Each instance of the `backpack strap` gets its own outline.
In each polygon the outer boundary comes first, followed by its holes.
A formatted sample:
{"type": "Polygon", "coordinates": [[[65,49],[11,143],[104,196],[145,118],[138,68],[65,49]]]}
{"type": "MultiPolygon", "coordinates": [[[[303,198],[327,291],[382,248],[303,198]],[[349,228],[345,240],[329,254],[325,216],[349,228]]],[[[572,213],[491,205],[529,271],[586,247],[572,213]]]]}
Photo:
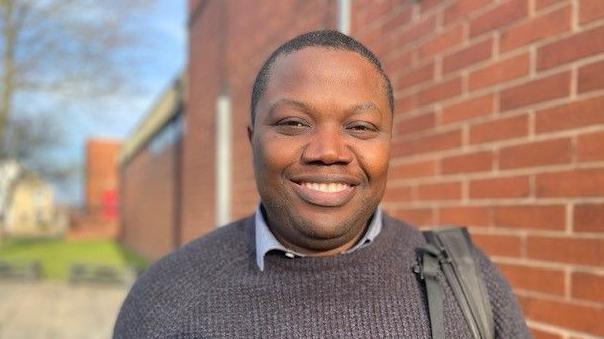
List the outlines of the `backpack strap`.
{"type": "Polygon", "coordinates": [[[439,283],[433,270],[436,264],[436,274],[440,268],[450,286],[466,320],[474,338],[479,339],[490,339],[494,337],[494,323],[486,288],[472,254],[474,246],[466,228],[456,227],[445,227],[422,232],[428,244],[420,249],[422,256],[422,262],[419,268],[414,269],[426,283],[430,316],[433,338],[444,338],[443,315],[443,307],[444,293],[439,285],[438,289],[433,285],[439,283]]]}
{"type": "Polygon", "coordinates": [[[440,261],[444,259],[440,250],[431,244],[427,244],[421,248],[422,253],[421,260],[421,265],[414,268],[414,272],[419,274],[421,280],[425,281],[428,299],[429,314],[431,326],[432,339],[445,339],[443,307],[445,297],[443,289],[438,280],[438,274],[440,271],[440,261]]]}

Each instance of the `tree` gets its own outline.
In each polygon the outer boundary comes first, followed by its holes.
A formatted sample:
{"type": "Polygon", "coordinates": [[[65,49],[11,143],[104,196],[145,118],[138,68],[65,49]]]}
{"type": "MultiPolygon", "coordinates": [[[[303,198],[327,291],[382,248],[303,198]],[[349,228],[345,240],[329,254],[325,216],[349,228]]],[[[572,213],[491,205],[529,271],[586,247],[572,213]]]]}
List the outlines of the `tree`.
{"type": "Polygon", "coordinates": [[[145,31],[144,14],[154,5],[152,0],[0,0],[0,110],[0,159],[8,156],[32,160],[32,157],[40,157],[41,151],[60,141],[57,134],[46,128],[30,128],[35,121],[37,126],[51,127],[62,123],[56,119],[58,112],[64,111],[64,104],[79,104],[117,95],[135,88],[137,54],[144,43],[140,33],[145,31]]]}

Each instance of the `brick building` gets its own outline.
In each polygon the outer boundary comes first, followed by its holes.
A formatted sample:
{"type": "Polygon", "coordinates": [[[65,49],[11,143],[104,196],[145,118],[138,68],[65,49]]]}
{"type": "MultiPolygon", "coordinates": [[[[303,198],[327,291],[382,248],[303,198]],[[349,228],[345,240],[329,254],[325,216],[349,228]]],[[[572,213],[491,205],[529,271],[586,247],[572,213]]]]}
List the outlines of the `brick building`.
{"type": "MultiPolygon", "coordinates": [[[[110,196],[114,195],[117,190],[118,179],[117,170],[117,159],[121,144],[119,140],[99,138],[88,139],[85,148],[86,163],[85,168],[85,203],[87,210],[91,211],[100,212],[107,210],[110,196]]],[[[115,213],[108,213],[107,218],[116,217],[115,213]]]]}
{"type": "Polygon", "coordinates": [[[182,95],[182,79],[176,79],[159,97],[152,108],[124,142],[119,155],[120,191],[121,202],[120,211],[121,227],[119,237],[123,244],[148,258],[153,260],[181,245],[180,234],[181,158],[182,136],[184,129],[182,95]]]}
{"type": "MultiPolygon", "coordinates": [[[[389,185],[383,205],[388,212],[417,225],[460,224],[469,226],[474,238],[499,266],[515,288],[535,338],[592,338],[604,335],[604,143],[604,0],[369,0],[241,1],[189,0],[189,63],[187,72],[185,130],[182,142],[179,182],[175,182],[180,213],[173,225],[174,244],[181,244],[213,229],[218,224],[250,214],[258,203],[245,128],[249,120],[250,89],[255,74],[269,53],[279,44],[298,33],[321,28],[339,28],[365,43],[380,57],[393,83],[396,103],[389,185]]],[[[147,233],[138,225],[139,240],[164,237],[159,230],[147,233]]],[[[151,204],[144,212],[159,217],[162,212],[151,204]]]]}
{"type": "Polygon", "coordinates": [[[117,170],[118,156],[122,143],[118,140],[105,138],[91,138],[86,141],[85,150],[84,185],[84,207],[80,209],[71,211],[69,231],[66,236],[73,239],[94,238],[115,238],[118,228],[118,174],[117,170]]]}

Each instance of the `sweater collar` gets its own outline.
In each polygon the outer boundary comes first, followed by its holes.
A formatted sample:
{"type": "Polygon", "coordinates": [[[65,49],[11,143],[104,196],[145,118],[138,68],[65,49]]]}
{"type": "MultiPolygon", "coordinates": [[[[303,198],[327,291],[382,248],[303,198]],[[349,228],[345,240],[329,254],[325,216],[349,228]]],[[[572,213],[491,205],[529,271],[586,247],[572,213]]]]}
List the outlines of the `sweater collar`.
{"type": "MultiPolygon", "coordinates": [[[[305,255],[287,248],[279,242],[270,230],[267,224],[262,211],[262,205],[259,205],[255,213],[255,233],[256,255],[256,263],[261,272],[264,270],[264,259],[267,253],[272,250],[277,250],[283,252],[285,256],[290,258],[299,257],[304,257],[305,255]]],[[[368,246],[379,234],[382,228],[382,211],[380,207],[378,207],[373,215],[366,232],[363,236],[353,247],[342,253],[343,254],[351,253],[361,248],[368,246]]]]}

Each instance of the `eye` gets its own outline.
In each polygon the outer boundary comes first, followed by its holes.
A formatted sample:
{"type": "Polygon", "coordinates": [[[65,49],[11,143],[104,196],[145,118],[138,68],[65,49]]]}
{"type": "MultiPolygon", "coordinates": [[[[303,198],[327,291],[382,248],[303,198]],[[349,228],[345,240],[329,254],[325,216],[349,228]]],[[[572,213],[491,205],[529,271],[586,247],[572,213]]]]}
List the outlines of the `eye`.
{"type": "Polygon", "coordinates": [[[274,125],[278,132],[287,135],[293,135],[300,134],[307,130],[307,129],[311,127],[310,123],[303,119],[299,118],[288,118],[277,121],[274,125]]]}
{"type": "Polygon", "coordinates": [[[350,133],[357,137],[362,138],[369,138],[373,136],[378,133],[379,129],[373,124],[369,122],[365,121],[355,121],[346,125],[346,130],[350,133]]]}

